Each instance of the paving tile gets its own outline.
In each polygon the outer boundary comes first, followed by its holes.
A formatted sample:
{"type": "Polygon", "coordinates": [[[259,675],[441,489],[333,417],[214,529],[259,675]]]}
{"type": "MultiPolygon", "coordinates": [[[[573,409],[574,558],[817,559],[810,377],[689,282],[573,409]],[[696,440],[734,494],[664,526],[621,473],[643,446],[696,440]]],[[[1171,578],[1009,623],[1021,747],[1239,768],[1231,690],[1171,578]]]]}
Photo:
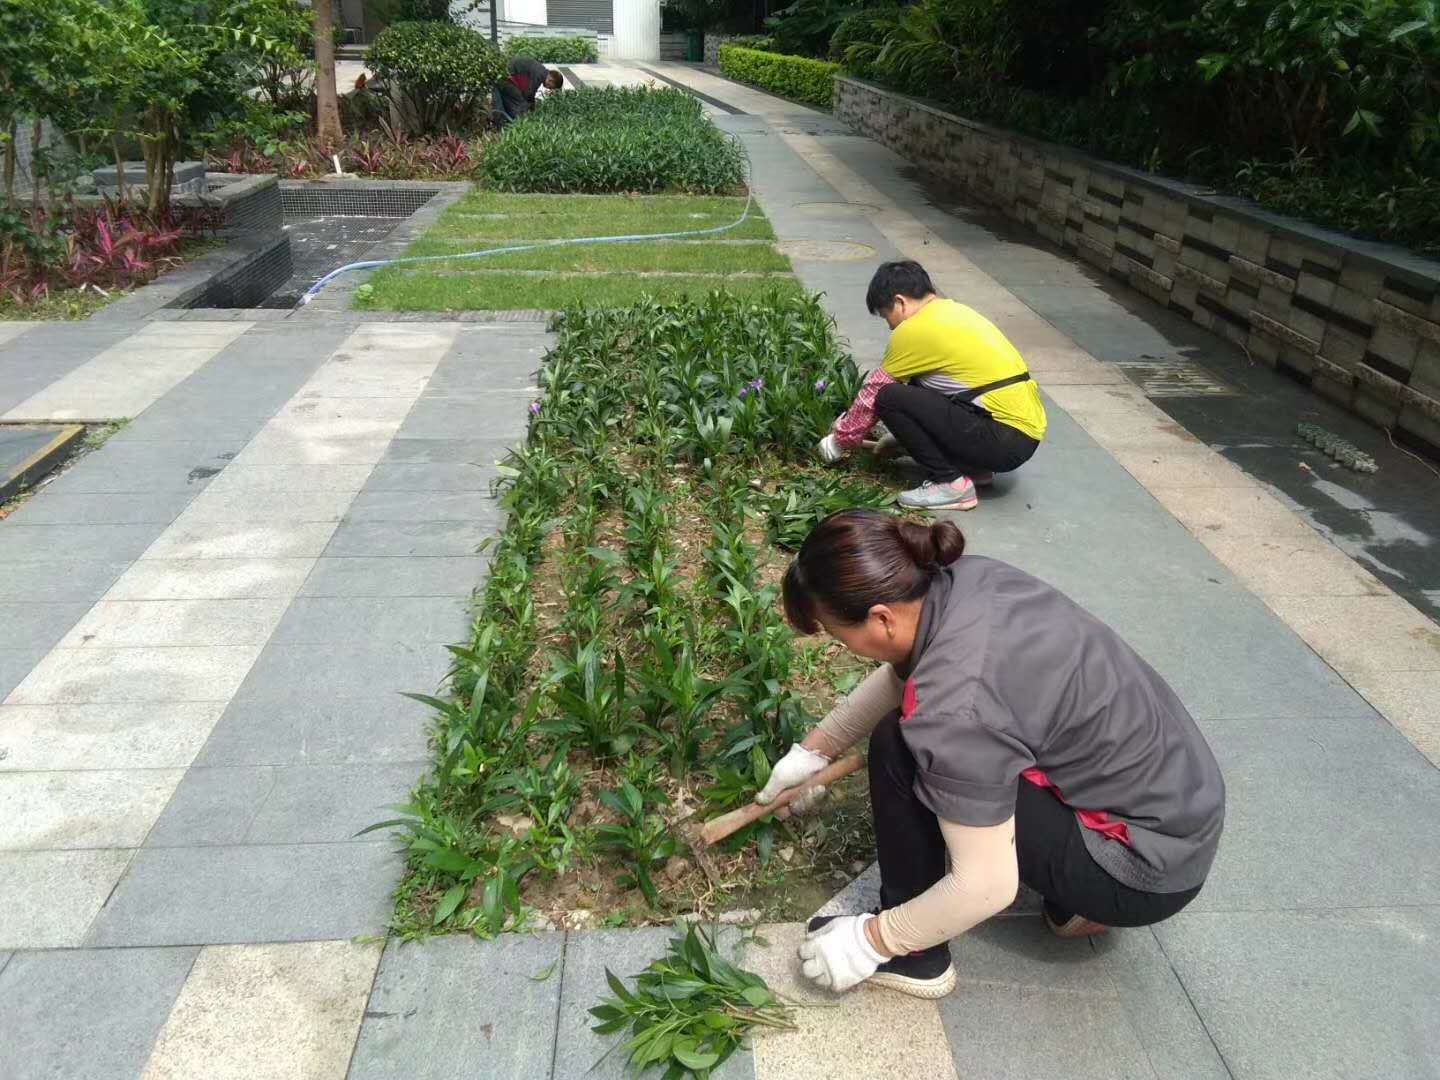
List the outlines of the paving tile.
{"type": "MultiPolygon", "coordinates": [[[[352,841],[363,828],[394,816],[386,807],[407,801],[408,794],[419,778],[415,763],[395,764],[298,765],[275,769],[273,786],[246,834],[245,842],[253,844],[323,843],[352,841]]],[[[376,838],[369,834],[364,839],[371,842],[376,838]]]]}
{"type": "Polygon", "coordinates": [[[353,364],[329,364],[315,374],[295,397],[296,402],[325,398],[382,398],[407,397],[413,400],[425,389],[431,378],[430,374],[422,369],[402,369],[398,371],[389,371],[379,368],[355,370],[353,364]]]}
{"type": "Polygon", "coordinates": [[[50,704],[100,702],[129,703],[181,701],[224,701],[232,697],[260,652],[260,646],[118,648],[53,649],[6,699],[5,704],[50,704]]]}
{"type": "Polygon", "coordinates": [[[98,420],[136,417],[176,385],[215,356],[223,344],[160,348],[140,344],[133,338],[108,349],[9,410],[1,419],[9,421],[42,419],[65,420],[98,420]]]}
{"type": "Polygon", "coordinates": [[[148,769],[134,770],[94,769],[81,771],[0,773],[0,820],[7,822],[0,848],[15,850],[50,850],[95,848],[138,848],[184,774],[179,769],[148,769]]]}
{"type": "Polygon", "coordinates": [[[324,552],[328,557],[365,556],[461,556],[475,554],[482,542],[497,531],[499,524],[498,514],[489,521],[344,521],[336,530],[324,552]]]}
{"type": "Polygon", "coordinates": [[[321,555],[335,531],[335,521],[236,522],[216,521],[212,522],[177,522],[143,552],[146,559],[302,558],[321,555]]]}
{"type": "Polygon", "coordinates": [[[168,559],[148,558],[137,562],[124,572],[107,595],[107,600],[210,600],[276,598],[288,599],[296,594],[315,564],[313,558],[293,558],[168,559]]]}
{"type": "Polygon", "coordinates": [[[1440,718],[1435,705],[1440,701],[1440,669],[1428,671],[1389,671],[1379,674],[1351,677],[1352,684],[1379,712],[1434,763],[1440,766],[1440,718]]]}
{"type": "Polygon", "coordinates": [[[770,945],[747,945],[744,966],[764,978],[774,992],[800,1003],[823,1006],[796,1010],[797,1032],[767,1032],[754,1039],[756,1076],[808,1080],[839,1076],[857,1080],[958,1080],[937,1004],[875,988],[861,988],[842,996],[818,989],[801,975],[797,949],[804,936],[803,924],[763,925],[757,931],[770,945]],[[896,1054],[895,1033],[905,1033],[905,1053],[896,1054]]]}
{"type": "Polygon", "coordinates": [[[204,488],[207,481],[221,471],[246,443],[247,436],[207,442],[116,443],[111,441],[70,468],[46,487],[45,494],[132,494],[143,495],[160,492],[195,492],[204,488]]]}
{"type": "Polygon", "coordinates": [[[364,491],[400,491],[405,492],[428,491],[489,492],[498,474],[492,466],[477,464],[438,464],[382,463],[375,466],[364,491]]]}
{"type": "Polygon", "coordinates": [[[460,557],[434,557],[412,558],[370,557],[320,558],[301,589],[300,596],[377,597],[408,596],[448,596],[467,597],[484,582],[489,564],[488,554],[460,557]]]}
{"type": "Polygon", "coordinates": [[[555,1046],[563,934],[547,933],[531,935],[504,935],[488,942],[461,935],[429,939],[401,946],[392,939],[382,956],[347,1080],[374,1080],[404,1077],[408,1080],[467,1080],[474,1077],[548,1077],[555,1046]],[[534,977],[549,969],[556,973],[540,982],[534,977]]]}
{"type": "Polygon", "coordinates": [[[213,480],[207,489],[211,494],[239,492],[358,492],[364,485],[372,469],[371,465],[237,465],[231,464],[213,480]]]}
{"type": "MultiPolygon", "coordinates": [[[[1028,1080],[1054,1071],[1063,1062],[1063,1075],[1074,1080],[1147,1080],[1156,1076],[1120,1003],[1113,998],[1001,985],[981,987],[966,985],[941,1000],[939,1006],[958,1074],[997,1080],[1028,1080]]],[[[885,1075],[883,1069],[876,1069],[876,1077],[885,1075]]]]}
{"type": "Polygon", "coordinates": [[[230,703],[195,760],[202,765],[280,765],[318,763],[410,762],[421,766],[414,769],[417,778],[429,758],[427,735],[429,712],[426,707],[397,693],[332,696],[321,699],[299,699],[282,691],[273,694],[244,697],[230,703]]]}
{"type": "Polygon", "coordinates": [[[1156,934],[1234,1077],[1283,1080],[1299,1076],[1378,1077],[1413,1080],[1432,1077],[1440,1052],[1440,997],[1434,993],[1435,973],[1440,967],[1440,909],[1432,907],[1313,912],[1182,913],[1156,927],[1156,934]]]}
{"type": "Polygon", "coordinates": [[[362,396],[352,397],[303,394],[291,400],[276,415],[277,420],[326,423],[333,421],[373,421],[396,422],[404,420],[415,404],[416,396],[362,396]]]}
{"type": "Polygon", "coordinates": [[[281,1076],[320,1080],[341,1080],[345,1074],[381,951],[380,944],[342,941],[316,941],[299,943],[203,948],[158,1038],[142,1076],[143,1080],[168,1080],[202,1076],[212,1080],[281,1076]]]}
{"type": "MultiPolygon", "coordinates": [[[[654,960],[664,955],[674,931],[668,927],[572,932],[566,938],[561,985],[553,1080],[619,1080],[626,1075],[624,1053],[610,1051],[617,1042],[624,1042],[630,1033],[602,1036],[591,1030],[593,1019],[587,1011],[610,994],[604,974],[607,968],[621,977],[633,976],[654,960]]],[[[739,1080],[755,1076],[753,1054],[742,1049],[712,1075],[718,1080],[739,1080]]],[[[739,935],[731,933],[721,938],[722,956],[743,964],[743,951],[738,946],[739,935]]]]}
{"type": "Polygon", "coordinates": [[[950,946],[961,987],[1003,986],[1012,988],[1104,996],[1114,996],[1115,990],[1108,982],[1102,965],[1096,962],[1093,948],[1087,939],[1061,940],[1049,933],[1039,918],[990,919],[952,941],[950,946]]]}
{"type": "Polygon", "coordinates": [[[95,1080],[102,1077],[130,1077],[138,1075],[199,951],[195,947],[127,950],[64,950],[23,953],[0,976],[0,1058],[5,1076],[50,1080],[95,1080]]]}
{"type": "Polygon", "coordinates": [[[278,644],[305,644],[362,639],[371,642],[389,641],[428,642],[447,644],[461,640],[468,625],[471,605],[467,597],[395,597],[381,598],[303,597],[293,600],[271,639],[278,644]]]}
{"type": "Polygon", "coordinates": [[[339,439],[299,434],[291,431],[271,430],[267,428],[256,435],[235,458],[236,464],[249,465],[367,465],[379,461],[389,441],[387,437],[339,439]]]}
{"type": "Polygon", "coordinates": [[[165,444],[194,439],[203,434],[206,438],[227,440],[242,445],[254,437],[266,422],[262,416],[247,414],[226,414],[200,408],[161,408],[148,409],[110,439],[117,448],[148,444],[165,444]],[[196,419],[202,414],[204,418],[203,424],[196,419]]]}
{"type": "Polygon", "coordinates": [[[84,601],[62,602],[29,602],[0,602],[0,650],[27,651],[42,647],[47,649],[62,637],[91,607],[84,601]]]}
{"type": "Polygon", "coordinates": [[[282,597],[253,599],[197,600],[104,600],[94,606],[59,643],[63,648],[225,645],[264,645],[279,622],[288,602],[282,597]]]}
{"type": "Polygon", "coordinates": [[[52,524],[77,525],[140,524],[169,525],[190,502],[193,493],[188,490],[139,492],[117,494],[93,492],[72,494],[43,490],[11,516],[16,523],[29,525],[52,524]]]}
{"type": "Polygon", "coordinates": [[[1086,590],[1072,589],[1073,598],[1110,625],[1169,682],[1196,718],[1363,716],[1372,713],[1366,702],[1252,595],[1217,585],[1149,597],[1109,592],[1104,582],[1093,582],[1086,590]]]}
{"type": "Polygon", "coordinates": [[[1277,596],[1394,596],[1381,582],[1318,533],[1306,538],[1287,537],[1278,539],[1250,536],[1210,537],[1205,540],[1213,554],[1232,571],[1247,588],[1265,598],[1277,596]]]}
{"type": "Polygon", "coordinates": [[[1403,599],[1392,595],[1363,597],[1270,597],[1269,604],[1291,628],[1324,658],[1342,672],[1368,678],[1390,670],[1440,670],[1440,627],[1403,599]]]}
{"type": "Polygon", "coordinates": [[[1313,527],[1299,515],[1267,492],[1259,489],[1238,491],[1222,488],[1172,487],[1156,486],[1149,489],[1151,494],[1188,529],[1207,544],[1214,538],[1242,538],[1261,537],[1272,540],[1311,540],[1317,535],[1313,527]]]}
{"type": "Polygon", "coordinates": [[[408,437],[403,429],[388,448],[382,460],[384,464],[463,464],[489,467],[503,460],[516,440],[505,438],[448,438],[422,439],[408,437]]]}
{"type": "Polygon", "coordinates": [[[88,933],[86,944],[106,947],[205,943],[218,944],[348,938],[383,933],[391,913],[391,891],[401,872],[403,860],[387,842],[300,845],[145,848],[135,852],[129,870],[88,933]]]}
{"type": "Polygon", "coordinates": [[[250,767],[206,768],[198,766],[188,769],[144,841],[146,848],[162,848],[237,845],[245,842],[247,833],[275,783],[275,769],[250,767]]]}
{"type": "Polygon", "coordinates": [[[52,851],[0,852],[0,909],[6,916],[0,923],[0,948],[19,949],[72,948],[80,945],[85,933],[124,872],[133,852],[122,850],[85,850],[77,851],[52,851]],[[64,897],[64,903],[56,903],[56,897],[64,897]]]}
{"type": "Polygon", "coordinates": [[[266,647],[236,698],[293,696],[297,701],[373,695],[378,697],[412,691],[430,692],[440,683],[448,667],[448,652],[434,643],[376,642],[359,641],[316,644],[273,644],[266,647]]]}
{"type": "Polygon", "coordinates": [[[0,649],[0,701],[25,679],[33,668],[48,651],[45,644],[41,643],[26,649],[0,649]]]}
{"type": "Polygon", "coordinates": [[[27,525],[16,521],[0,521],[0,562],[12,563],[49,562],[66,560],[112,562],[132,560],[138,557],[155,538],[157,531],[153,525],[144,524],[114,525],[91,525],[81,529],[68,525],[27,525]]]}
{"type": "Polygon", "coordinates": [[[290,491],[217,490],[212,486],[196,498],[175,523],[177,528],[187,528],[195,523],[288,522],[336,522],[343,517],[354,496],[354,492],[346,490],[290,491]]]}
{"type": "Polygon", "coordinates": [[[92,603],[103,595],[130,564],[128,560],[46,560],[18,563],[0,562],[0,601],[40,601],[44,602],[85,601],[92,603]]]}
{"type": "Polygon", "coordinates": [[[1091,939],[1098,964],[1103,967],[1158,1080],[1232,1080],[1230,1075],[1191,1000],[1150,928],[1115,929],[1091,939]]]}
{"type": "Polygon", "coordinates": [[[1189,486],[1252,488],[1256,484],[1244,472],[1207,447],[1179,447],[1172,449],[1116,449],[1112,451],[1117,461],[1144,485],[1189,486]]]}
{"type": "Polygon", "coordinates": [[[1191,905],[1194,910],[1327,908],[1369,905],[1440,904],[1440,851],[1432,841],[1440,828],[1440,773],[1397,732],[1378,717],[1336,720],[1306,719],[1202,723],[1202,729],[1219,762],[1227,785],[1227,819],[1215,867],[1204,889],[1191,905]]]}
{"type": "Polygon", "coordinates": [[[501,513],[496,501],[488,492],[377,491],[367,490],[359,493],[345,516],[351,521],[429,522],[434,521],[495,521],[501,513]]]}
{"type": "Polygon", "coordinates": [[[184,768],[190,764],[223,713],[224,705],[217,701],[155,704],[0,705],[0,771],[28,771],[88,769],[99,763],[118,769],[151,769],[184,768]]]}
{"type": "Polygon", "coordinates": [[[487,397],[483,404],[440,398],[421,398],[407,417],[402,430],[405,438],[424,438],[452,439],[458,437],[520,439],[526,432],[528,398],[523,395],[510,394],[487,397]]]}

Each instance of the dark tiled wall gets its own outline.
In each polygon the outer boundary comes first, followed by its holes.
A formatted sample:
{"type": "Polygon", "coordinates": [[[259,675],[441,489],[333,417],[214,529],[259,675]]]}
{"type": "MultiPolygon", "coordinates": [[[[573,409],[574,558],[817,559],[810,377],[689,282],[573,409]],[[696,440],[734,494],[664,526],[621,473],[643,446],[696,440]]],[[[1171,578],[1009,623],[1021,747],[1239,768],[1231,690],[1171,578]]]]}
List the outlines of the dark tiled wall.
{"type": "Polygon", "coordinates": [[[1263,361],[1427,452],[1440,457],[1440,267],[1425,273],[1399,251],[1393,266],[1369,250],[1298,236],[1242,209],[1210,207],[1062,148],[979,126],[903,96],[849,78],[836,78],[834,114],[946,182],[952,183],[1157,301],[1244,347],[1252,358],[1263,361]]]}

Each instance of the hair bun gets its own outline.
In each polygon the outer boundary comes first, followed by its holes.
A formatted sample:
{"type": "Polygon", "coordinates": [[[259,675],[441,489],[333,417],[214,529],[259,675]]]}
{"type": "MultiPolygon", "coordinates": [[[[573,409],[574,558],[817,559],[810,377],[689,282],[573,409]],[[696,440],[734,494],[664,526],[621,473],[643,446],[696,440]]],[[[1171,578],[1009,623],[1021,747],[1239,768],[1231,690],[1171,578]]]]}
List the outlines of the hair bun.
{"type": "Polygon", "coordinates": [[[928,525],[904,521],[897,521],[898,533],[901,542],[917,566],[928,569],[937,569],[955,562],[964,552],[965,540],[962,532],[954,523],[946,521],[938,522],[928,525]]]}

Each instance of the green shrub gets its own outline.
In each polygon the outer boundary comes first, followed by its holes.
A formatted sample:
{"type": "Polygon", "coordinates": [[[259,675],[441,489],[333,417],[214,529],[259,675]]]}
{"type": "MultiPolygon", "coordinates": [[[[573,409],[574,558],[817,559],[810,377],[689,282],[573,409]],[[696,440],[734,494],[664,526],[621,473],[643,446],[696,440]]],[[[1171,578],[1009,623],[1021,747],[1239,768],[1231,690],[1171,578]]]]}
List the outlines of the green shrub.
{"type": "Polygon", "coordinates": [[[707,194],[734,190],[744,182],[743,150],[705,118],[698,99],[672,89],[601,88],[576,90],[544,99],[531,113],[507,127],[503,138],[485,157],[481,170],[489,185],[501,191],[565,193],[645,192],[676,191],[707,194]]]}
{"type": "Polygon", "coordinates": [[[726,45],[719,50],[719,65],[722,73],[733,79],[754,84],[788,98],[829,109],[833,91],[833,76],[841,69],[839,64],[802,57],[784,55],[726,45]]]}
{"type": "Polygon", "coordinates": [[[598,62],[598,49],[595,39],[587,36],[517,36],[510,39],[507,45],[507,54],[511,56],[527,56],[548,64],[582,64],[598,62]]]}
{"type": "Polygon", "coordinates": [[[864,4],[858,0],[794,0],[765,21],[765,28],[772,38],[774,51],[784,54],[818,58],[824,56],[834,34],[842,21],[862,8],[864,4]]]}
{"type": "Polygon", "coordinates": [[[439,21],[401,22],[384,29],[366,53],[366,64],[383,81],[399,90],[408,127],[414,132],[427,133],[471,126],[488,113],[491,92],[496,82],[504,76],[506,68],[504,57],[482,33],[439,21]]]}

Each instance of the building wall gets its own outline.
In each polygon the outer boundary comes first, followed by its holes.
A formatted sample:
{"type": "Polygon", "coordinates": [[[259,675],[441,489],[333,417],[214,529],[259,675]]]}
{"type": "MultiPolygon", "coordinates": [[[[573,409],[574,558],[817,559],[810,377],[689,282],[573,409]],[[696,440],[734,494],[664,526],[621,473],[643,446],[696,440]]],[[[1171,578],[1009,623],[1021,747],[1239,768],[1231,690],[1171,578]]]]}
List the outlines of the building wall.
{"type": "Polygon", "coordinates": [[[1393,433],[1396,438],[1440,458],[1440,264],[1394,247],[1355,240],[1262,210],[1247,201],[1205,194],[1199,189],[1095,159],[1076,151],[963,119],[926,103],[841,75],[835,79],[834,115],[942,180],[954,185],[1162,304],[1245,348],[1252,359],[1263,362],[1393,433]]]}

